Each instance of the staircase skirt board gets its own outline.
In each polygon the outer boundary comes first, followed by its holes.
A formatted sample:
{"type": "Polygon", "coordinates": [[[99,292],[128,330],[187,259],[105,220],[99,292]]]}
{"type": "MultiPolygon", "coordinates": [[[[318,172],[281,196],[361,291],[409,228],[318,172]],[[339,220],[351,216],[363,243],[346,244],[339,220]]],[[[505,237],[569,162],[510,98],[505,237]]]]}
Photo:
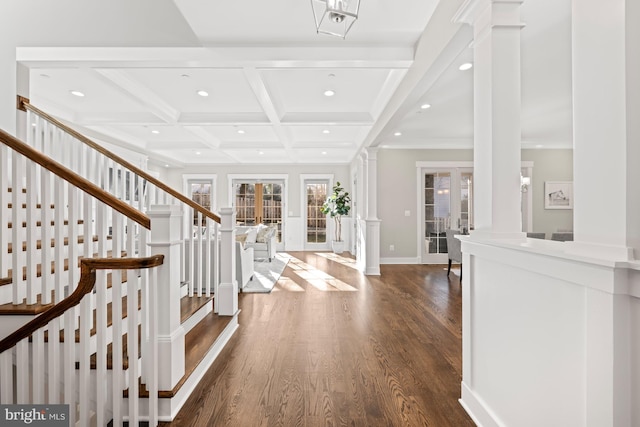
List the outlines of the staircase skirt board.
{"type": "Polygon", "coordinates": [[[206,353],[200,362],[190,374],[185,372],[186,379],[183,384],[178,384],[179,389],[173,391],[171,396],[167,396],[163,391],[159,392],[159,421],[172,421],[208,370],[239,327],[238,319],[239,309],[234,316],[226,317],[229,321],[227,325],[206,353]]]}

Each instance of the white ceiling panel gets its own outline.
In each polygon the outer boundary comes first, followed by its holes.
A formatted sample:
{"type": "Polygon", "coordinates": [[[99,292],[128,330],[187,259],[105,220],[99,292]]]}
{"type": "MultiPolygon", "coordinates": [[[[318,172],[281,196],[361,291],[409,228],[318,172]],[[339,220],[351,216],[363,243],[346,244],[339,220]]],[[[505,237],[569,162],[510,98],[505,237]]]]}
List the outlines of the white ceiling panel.
{"type": "Polygon", "coordinates": [[[183,113],[225,113],[231,111],[240,113],[253,112],[261,112],[262,110],[253,92],[246,79],[242,69],[182,68],[139,68],[126,70],[127,74],[150,89],[170,105],[183,113]],[[209,95],[205,97],[198,95],[197,91],[205,91],[209,95]]]}
{"type": "Polygon", "coordinates": [[[261,74],[269,91],[286,112],[364,112],[369,113],[373,108],[389,74],[390,70],[360,68],[362,69],[283,69],[263,70],[261,74]],[[324,96],[327,89],[334,92],[334,96],[324,96]]]}

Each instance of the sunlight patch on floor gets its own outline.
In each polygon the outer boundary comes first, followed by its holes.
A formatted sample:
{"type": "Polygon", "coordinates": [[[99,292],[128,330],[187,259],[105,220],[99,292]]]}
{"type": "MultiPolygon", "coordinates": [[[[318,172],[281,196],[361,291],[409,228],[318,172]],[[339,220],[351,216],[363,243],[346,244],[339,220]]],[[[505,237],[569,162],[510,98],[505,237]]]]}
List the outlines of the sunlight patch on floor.
{"type": "Polygon", "coordinates": [[[306,281],[317,289],[323,291],[358,291],[358,289],[310,265],[299,259],[292,257],[289,262],[288,267],[292,269],[295,274],[306,281]]]}
{"type": "Polygon", "coordinates": [[[314,254],[332,261],[337,262],[346,266],[357,270],[356,260],[352,258],[344,257],[338,254],[333,253],[329,252],[319,252],[314,254]]]}
{"type": "Polygon", "coordinates": [[[290,278],[285,276],[281,276],[274,287],[272,292],[282,291],[295,292],[305,292],[305,289],[298,285],[294,280],[290,278]]]}

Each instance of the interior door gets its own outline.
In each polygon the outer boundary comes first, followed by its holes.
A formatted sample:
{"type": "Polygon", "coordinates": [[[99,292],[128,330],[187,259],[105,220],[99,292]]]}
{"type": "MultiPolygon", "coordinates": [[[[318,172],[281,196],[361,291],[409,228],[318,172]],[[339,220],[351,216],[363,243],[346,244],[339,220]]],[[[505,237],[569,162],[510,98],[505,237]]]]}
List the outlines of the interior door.
{"type": "Polygon", "coordinates": [[[448,259],[447,252],[446,229],[455,229],[467,231],[473,227],[473,176],[471,170],[460,168],[443,168],[441,169],[424,169],[422,175],[423,190],[422,195],[422,203],[424,207],[422,214],[422,234],[424,241],[422,248],[422,262],[437,264],[446,263],[448,259]]]}

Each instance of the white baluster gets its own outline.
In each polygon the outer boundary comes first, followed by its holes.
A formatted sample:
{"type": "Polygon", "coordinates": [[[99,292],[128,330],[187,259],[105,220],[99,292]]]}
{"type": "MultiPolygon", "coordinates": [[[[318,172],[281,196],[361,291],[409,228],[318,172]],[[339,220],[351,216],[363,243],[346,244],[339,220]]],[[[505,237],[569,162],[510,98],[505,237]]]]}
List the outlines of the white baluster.
{"type": "Polygon", "coordinates": [[[16,400],[16,404],[25,404],[29,403],[30,392],[29,385],[30,384],[29,377],[30,364],[28,339],[26,338],[17,343],[16,348],[16,389],[17,387],[16,400]]]}
{"type": "MultiPolygon", "coordinates": [[[[113,270],[112,275],[112,381],[113,421],[113,425],[122,425],[123,416],[122,411],[122,392],[124,388],[123,373],[123,369],[122,338],[123,334],[122,317],[122,270],[113,270]]],[[[123,244],[123,220],[121,215],[115,213],[113,216],[113,258],[121,258],[121,253],[120,249],[123,244]]]]}
{"type": "Polygon", "coordinates": [[[188,270],[188,278],[189,282],[188,287],[188,293],[189,297],[193,297],[194,293],[195,279],[195,260],[196,256],[195,252],[194,237],[193,225],[194,211],[192,208],[188,208],[187,210],[189,214],[188,217],[189,224],[188,228],[187,241],[189,257],[188,270]]]}
{"type": "MultiPolygon", "coordinates": [[[[37,164],[31,161],[26,161],[26,225],[26,250],[27,260],[37,260],[37,242],[38,238],[37,233],[37,189],[39,186],[36,175],[36,170],[37,164]]],[[[36,288],[37,274],[37,262],[26,262],[27,274],[27,304],[36,304],[38,289],[36,288]]],[[[13,250],[22,252],[22,241],[14,242],[13,250]]],[[[40,246],[44,248],[49,242],[42,241],[40,246]]],[[[47,206],[42,206],[40,211],[51,208],[47,206]]]]}
{"type": "Polygon", "coordinates": [[[45,404],[45,387],[44,383],[45,379],[44,368],[45,364],[44,337],[44,328],[40,328],[32,334],[31,352],[32,356],[32,367],[31,371],[32,387],[32,398],[30,403],[39,404],[45,404]]]}
{"type": "Polygon", "coordinates": [[[127,283],[127,330],[128,374],[129,395],[128,403],[129,425],[137,426],[139,422],[139,387],[138,380],[139,376],[138,361],[138,296],[137,287],[139,270],[133,270],[128,272],[127,283]]]}
{"type": "MultiPolygon", "coordinates": [[[[96,388],[96,402],[107,402],[107,347],[108,343],[107,328],[107,273],[104,269],[97,272],[96,285],[96,388]]],[[[106,223],[105,219],[107,215],[107,207],[101,202],[96,201],[96,230],[99,237],[97,256],[103,258],[107,256],[106,223]]],[[[105,425],[108,421],[105,409],[105,405],[98,404],[96,410],[96,425],[101,426],[105,425]]]]}
{"type": "MultiPolygon", "coordinates": [[[[60,178],[54,177],[54,202],[55,206],[54,210],[55,222],[54,234],[55,242],[54,252],[55,272],[55,302],[58,303],[64,298],[64,289],[67,284],[67,279],[68,275],[64,271],[64,245],[60,243],[63,242],[65,237],[64,229],[65,215],[65,209],[63,208],[65,204],[65,182],[60,178]]],[[[68,220],[68,230],[77,227],[77,224],[72,223],[70,217],[68,220]]],[[[51,265],[43,265],[43,271],[51,272],[51,265]]]]}
{"type": "Polygon", "coordinates": [[[22,223],[26,219],[23,214],[21,194],[22,194],[24,171],[24,156],[14,153],[12,157],[12,185],[13,189],[12,194],[12,221],[13,225],[12,232],[12,242],[13,246],[12,257],[12,299],[14,304],[21,304],[24,297],[25,291],[25,282],[23,278],[23,267],[25,264],[24,253],[21,249],[21,243],[24,241],[22,223]]]}
{"type": "Polygon", "coordinates": [[[157,426],[158,422],[158,370],[159,366],[158,347],[158,295],[157,286],[159,282],[158,275],[159,268],[155,267],[150,271],[149,298],[149,324],[148,328],[149,334],[149,350],[147,351],[148,357],[145,364],[149,372],[147,380],[147,388],[149,392],[149,426],[157,426]]]}
{"type": "Polygon", "coordinates": [[[13,350],[8,350],[0,354],[0,377],[3,381],[0,381],[0,404],[14,404],[13,356],[13,350]]]}
{"type": "Polygon", "coordinates": [[[204,247],[203,245],[205,242],[203,234],[202,217],[202,213],[198,211],[197,214],[197,236],[196,240],[198,248],[197,249],[197,275],[196,273],[197,281],[196,279],[197,293],[198,297],[201,297],[203,294],[203,274],[204,264],[206,261],[204,258],[204,247]]]}
{"type": "Polygon", "coordinates": [[[205,277],[204,281],[205,285],[205,296],[210,298],[211,290],[211,283],[212,285],[211,276],[211,266],[212,244],[216,241],[212,240],[213,223],[210,218],[206,217],[205,238],[205,253],[203,262],[205,267],[205,277]]]}
{"type": "Polygon", "coordinates": [[[53,260],[53,249],[51,244],[53,237],[53,227],[56,225],[63,228],[65,223],[52,225],[54,218],[53,210],[49,208],[53,202],[52,197],[52,174],[46,170],[42,170],[41,177],[42,198],[41,201],[42,208],[40,218],[41,228],[40,226],[42,243],[41,248],[41,282],[40,292],[42,295],[41,303],[46,304],[51,303],[51,293],[53,286],[54,277],[51,273],[51,264],[53,260]]]}
{"type": "MultiPolygon", "coordinates": [[[[77,384],[75,379],[76,375],[75,363],[76,359],[75,334],[77,314],[77,309],[75,307],[66,311],[64,317],[64,354],[63,361],[64,383],[64,402],[71,403],[70,412],[70,425],[74,425],[76,421],[76,411],[77,407],[76,403],[77,384]]],[[[69,272],[68,276],[67,291],[64,295],[69,295],[72,291],[77,286],[79,277],[79,271],[77,267],[78,255],[77,244],[74,243],[69,245],[68,254],[68,266],[69,272]]],[[[70,224],[78,224],[78,190],[74,187],[68,186],[68,209],[68,220],[70,224]]],[[[77,242],[78,236],[77,225],[69,228],[68,238],[70,242],[77,242]]],[[[60,265],[56,264],[56,275],[64,269],[64,264],[60,265]]],[[[64,209],[64,207],[56,205],[56,209],[64,209]]],[[[56,243],[56,245],[62,245],[62,241],[56,243]]]]}
{"type": "Polygon", "coordinates": [[[214,313],[218,314],[219,310],[219,301],[218,294],[219,296],[220,273],[220,245],[219,224],[214,222],[214,243],[213,247],[214,255],[213,253],[214,269],[214,280],[214,313]]]}
{"type": "Polygon", "coordinates": [[[47,347],[48,357],[48,403],[55,404],[60,403],[60,368],[59,364],[60,360],[60,342],[59,338],[60,326],[60,321],[58,317],[48,324],[48,336],[49,338],[47,347]]]}
{"type": "MultiPolygon", "coordinates": [[[[4,231],[6,226],[7,228],[11,217],[8,205],[11,199],[8,190],[10,183],[10,163],[11,161],[8,148],[4,145],[0,143],[0,165],[3,171],[0,171],[0,225],[4,231]]],[[[10,262],[9,255],[7,251],[10,233],[6,231],[0,234],[0,277],[8,277],[8,273],[10,262]]],[[[12,227],[18,227],[14,223],[12,227]]]]}

